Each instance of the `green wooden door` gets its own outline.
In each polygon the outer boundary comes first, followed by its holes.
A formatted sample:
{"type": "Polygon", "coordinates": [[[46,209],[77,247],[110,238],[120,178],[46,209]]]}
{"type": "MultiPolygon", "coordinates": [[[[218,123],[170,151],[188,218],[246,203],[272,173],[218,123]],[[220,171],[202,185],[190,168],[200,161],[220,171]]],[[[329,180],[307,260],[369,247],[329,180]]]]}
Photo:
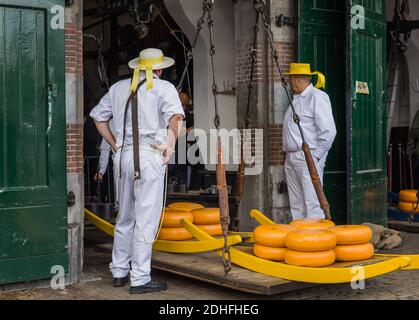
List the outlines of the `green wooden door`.
{"type": "MultiPolygon", "coordinates": [[[[349,73],[347,79],[347,120],[348,152],[347,165],[348,179],[348,222],[357,223],[368,221],[383,224],[387,222],[386,201],[386,146],[386,129],[385,83],[386,61],[385,57],[386,43],[386,9],[384,0],[347,0],[347,4],[351,9],[355,5],[361,5],[365,11],[365,28],[354,29],[353,27],[347,27],[347,40],[348,44],[347,57],[347,67],[349,73]],[[368,83],[369,94],[356,93],[356,81],[368,83]]],[[[349,7],[347,12],[349,16],[349,7]]]]}
{"type": "Polygon", "coordinates": [[[31,1],[15,0],[0,0],[0,165],[0,284],[52,277],[50,268],[55,265],[61,265],[67,270],[68,259],[67,248],[66,168],[65,145],[65,109],[64,52],[64,31],[57,20],[63,12],[64,1],[36,0],[31,1]]]}
{"type": "Polygon", "coordinates": [[[300,0],[298,7],[298,58],[300,62],[310,63],[313,70],[318,70],[326,75],[326,91],[330,97],[337,130],[337,136],[327,158],[324,176],[324,187],[326,195],[330,203],[332,217],[335,222],[342,223],[346,222],[346,132],[345,109],[345,65],[344,61],[345,53],[345,24],[344,1],[326,0],[300,0]]]}

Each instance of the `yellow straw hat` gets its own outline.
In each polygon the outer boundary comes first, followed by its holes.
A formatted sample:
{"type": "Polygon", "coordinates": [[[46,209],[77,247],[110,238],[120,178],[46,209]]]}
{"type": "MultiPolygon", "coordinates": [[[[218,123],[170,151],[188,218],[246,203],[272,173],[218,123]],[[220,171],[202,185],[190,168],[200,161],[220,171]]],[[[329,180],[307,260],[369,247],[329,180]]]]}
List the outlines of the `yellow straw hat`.
{"type": "Polygon", "coordinates": [[[317,82],[315,86],[317,88],[325,88],[325,77],[322,73],[317,71],[311,72],[310,64],[306,63],[291,63],[290,66],[290,72],[286,73],[283,74],[288,75],[316,75],[318,78],[317,82]]]}
{"type": "Polygon", "coordinates": [[[147,90],[151,90],[153,87],[153,70],[157,70],[167,68],[173,65],[176,62],[171,58],[165,57],[160,49],[149,48],[141,51],[139,57],[132,60],[128,63],[129,67],[134,70],[134,73],[130,89],[133,93],[135,91],[138,85],[139,81],[139,74],[140,70],[146,70],[146,78],[147,90]]]}

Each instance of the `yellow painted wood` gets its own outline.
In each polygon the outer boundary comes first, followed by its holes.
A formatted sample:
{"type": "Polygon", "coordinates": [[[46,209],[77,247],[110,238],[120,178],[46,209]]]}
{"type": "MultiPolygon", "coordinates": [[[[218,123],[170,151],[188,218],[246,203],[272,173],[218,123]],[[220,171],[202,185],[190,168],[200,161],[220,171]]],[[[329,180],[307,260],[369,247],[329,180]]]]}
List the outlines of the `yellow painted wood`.
{"type": "MultiPolygon", "coordinates": [[[[159,251],[175,253],[195,253],[215,250],[223,248],[224,244],[224,239],[222,238],[219,239],[214,238],[204,241],[178,241],[160,240],[156,240],[153,245],[153,249],[159,251]]],[[[91,222],[98,228],[113,238],[114,232],[114,225],[102,219],[90,211],[85,208],[85,217],[91,222]]],[[[242,242],[242,238],[238,235],[232,235],[227,238],[227,242],[229,246],[235,245],[242,242]]]]}
{"type": "Polygon", "coordinates": [[[250,216],[255,219],[258,223],[262,225],[267,224],[275,224],[275,222],[270,219],[264,215],[264,214],[259,211],[255,209],[254,209],[250,211],[250,216]]]}

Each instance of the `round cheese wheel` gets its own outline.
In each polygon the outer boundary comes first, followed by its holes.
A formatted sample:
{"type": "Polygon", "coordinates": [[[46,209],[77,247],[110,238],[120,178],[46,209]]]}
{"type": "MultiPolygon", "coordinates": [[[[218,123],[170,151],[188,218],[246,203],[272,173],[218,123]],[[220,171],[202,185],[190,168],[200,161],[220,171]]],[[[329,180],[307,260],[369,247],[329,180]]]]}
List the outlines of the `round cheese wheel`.
{"type": "Polygon", "coordinates": [[[214,236],[218,236],[223,234],[222,232],[222,228],[221,224],[212,224],[208,225],[195,225],[199,228],[203,230],[209,234],[210,235],[214,236]]]}
{"type": "Polygon", "coordinates": [[[336,245],[337,237],[332,231],[323,229],[314,230],[298,229],[300,230],[290,231],[287,235],[285,240],[286,248],[297,251],[309,252],[324,251],[333,249],[336,245]]]}
{"type": "Polygon", "coordinates": [[[200,204],[192,202],[175,202],[170,204],[167,206],[171,209],[178,210],[183,210],[190,211],[196,209],[204,208],[205,207],[200,204]]]}
{"type": "Polygon", "coordinates": [[[403,202],[414,203],[418,202],[417,201],[417,190],[408,189],[406,190],[400,190],[399,195],[399,200],[403,202]]]}
{"type": "Polygon", "coordinates": [[[368,226],[358,225],[339,225],[341,226],[336,226],[329,229],[337,235],[337,245],[347,245],[360,244],[368,242],[372,239],[372,230],[368,226]]]}
{"type": "Polygon", "coordinates": [[[220,209],[218,208],[202,208],[200,209],[196,209],[191,211],[194,216],[194,224],[199,225],[203,225],[220,224],[220,209]]]}
{"type": "MultiPolygon", "coordinates": [[[[416,203],[413,203],[400,201],[399,202],[398,206],[401,211],[409,212],[416,208],[416,203]]],[[[415,212],[419,212],[419,204],[418,206],[415,211],[415,212]]]]}
{"type": "Polygon", "coordinates": [[[172,241],[188,240],[193,238],[193,235],[183,227],[179,227],[181,228],[161,228],[158,237],[159,240],[174,240],[172,241]]]}
{"type": "Polygon", "coordinates": [[[285,240],[287,233],[296,229],[296,228],[292,226],[281,224],[270,224],[268,225],[260,225],[256,227],[253,233],[253,237],[256,243],[261,245],[273,247],[285,247],[285,240]]]}
{"type": "Polygon", "coordinates": [[[283,261],[284,259],[284,255],[287,249],[286,248],[274,247],[265,246],[257,244],[254,244],[253,249],[253,253],[258,257],[269,260],[274,261],[283,261]]]}
{"type": "Polygon", "coordinates": [[[284,259],[287,264],[298,266],[309,267],[321,267],[330,265],[335,262],[335,250],[330,250],[315,252],[303,252],[287,249],[284,256],[284,259]]]}
{"type": "Polygon", "coordinates": [[[298,219],[291,222],[290,225],[292,225],[302,229],[326,229],[335,225],[333,221],[326,219],[312,219],[306,218],[308,219],[298,219]]]}
{"type": "Polygon", "coordinates": [[[166,209],[164,212],[163,218],[162,227],[166,228],[177,227],[182,227],[181,222],[182,219],[189,220],[192,224],[194,219],[194,215],[189,211],[182,210],[178,210],[166,209]]]}
{"type": "Polygon", "coordinates": [[[335,247],[336,260],[341,261],[354,261],[365,260],[371,258],[374,254],[374,246],[370,243],[363,243],[365,244],[347,245],[339,245],[335,247]]]}

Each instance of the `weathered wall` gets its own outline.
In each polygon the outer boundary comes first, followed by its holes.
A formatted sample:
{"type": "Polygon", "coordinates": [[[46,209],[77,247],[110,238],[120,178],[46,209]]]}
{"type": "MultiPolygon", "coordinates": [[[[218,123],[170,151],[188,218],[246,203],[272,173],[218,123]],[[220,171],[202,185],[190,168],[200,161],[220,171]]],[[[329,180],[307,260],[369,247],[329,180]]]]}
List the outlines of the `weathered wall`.
{"type": "MultiPolygon", "coordinates": [[[[211,62],[209,54],[209,34],[205,18],[205,24],[201,31],[199,39],[195,48],[193,61],[194,95],[194,127],[204,130],[208,132],[210,128],[214,128],[213,120],[214,116],[214,104],[212,92],[212,81],[211,62]]],[[[234,47],[234,36],[235,32],[234,25],[234,4],[230,1],[220,1],[215,3],[212,14],[214,22],[214,41],[216,49],[215,63],[216,73],[216,79],[219,91],[224,91],[223,85],[225,81],[234,81],[236,77],[234,47]]],[[[202,1],[188,0],[165,0],[165,4],[170,14],[188,38],[188,40],[192,43],[196,33],[196,26],[198,18],[202,15],[202,1]]],[[[232,95],[218,95],[218,101],[222,127],[230,130],[236,127],[237,120],[236,113],[236,98],[232,95]]],[[[226,166],[230,170],[235,170],[236,166],[226,166]]],[[[206,166],[210,169],[214,169],[214,166],[206,166]]],[[[202,144],[199,148],[203,149],[202,144]]]]}
{"type": "MultiPolygon", "coordinates": [[[[282,130],[283,116],[288,106],[288,102],[278,71],[270,58],[270,78],[269,95],[270,99],[269,120],[269,141],[267,145],[270,151],[269,154],[269,193],[271,196],[269,205],[273,219],[279,222],[285,222],[290,220],[288,193],[278,193],[278,184],[282,181],[286,181],[285,177],[284,168],[285,154],[282,150],[282,130]]],[[[283,72],[289,71],[289,63],[297,61],[297,31],[296,27],[286,25],[280,28],[275,25],[275,16],[282,14],[293,17],[297,15],[296,8],[297,1],[292,0],[270,0],[270,13],[271,25],[274,37],[274,43],[279,56],[280,66],[283,72]]]]}
{"type": "Polygon", "coordinates": [[[76,198],[75,205],[68,208],[68,239],[69,261],[70,271],[68,281],[73,282],[78,281],[81,274],[83,261],[83,225],[84,217],[83,213],[84,203],[83,156],[83,45],[82,27],[83,21],[83,0],[75,0],[73,5],[66,7],[65,46],[66,72],[66,112],[67,134],[67,192],[73,191],[76,198]]]}

